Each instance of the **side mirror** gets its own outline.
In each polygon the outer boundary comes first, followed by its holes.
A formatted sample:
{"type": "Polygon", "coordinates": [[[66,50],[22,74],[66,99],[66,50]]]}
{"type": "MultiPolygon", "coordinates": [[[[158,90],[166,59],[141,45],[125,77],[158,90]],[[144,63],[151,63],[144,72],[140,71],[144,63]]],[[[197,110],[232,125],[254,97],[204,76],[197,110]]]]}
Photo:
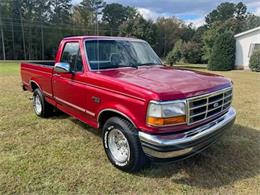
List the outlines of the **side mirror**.
{"type": "Polygon", "coordinates": [[[56,63],[54,66],[54,71],[60,73],[71,73],[71,71],[70,64],[68,63],[62,62],[58,62],[60,63],[56,63]]]}

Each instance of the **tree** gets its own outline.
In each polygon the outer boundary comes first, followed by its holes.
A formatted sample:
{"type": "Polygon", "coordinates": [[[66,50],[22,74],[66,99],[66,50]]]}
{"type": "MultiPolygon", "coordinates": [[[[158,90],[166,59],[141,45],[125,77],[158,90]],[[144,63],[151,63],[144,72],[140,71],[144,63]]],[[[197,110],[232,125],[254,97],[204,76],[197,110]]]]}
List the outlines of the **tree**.
{"type": "Polygon", "coordinates": [[[202,25],[204,26],[201,26],[196,29],[194,34],[192,38],[192,41],[194,41],[198,43],[202,43],[203,41],[203,36],[204,34],[208,29],[207,25],[202,25]]]}
{"type": "Polygon", "coordinates": [[[222,3],[214,10],[206,16],[207,28],[207,29],[203,34],[203,54],[204,52],[203,59],[205,60],[209,60],[215,40],[218,36],[227,31],[231,31],[234,35],[235,34],[239,33],[245,30],[245,28],[247,21],[246,21],[248,16],[247,9],[247,7],[241,2],[237,4],[231,3],[222,3]]]}
{"type": "Polygon", "coordinates": [[[179,39],[175,44],[174,48],[167,54],[166,61],[168,64],[172,65],[181,60],[182,56],[182,50],[183,44],[183,40],[179,39]]]}
{"type": "Polygon", "coordinates": [[[87,28],[91,26],[93,18],[93,14],[90,10],[85,8],[84,6],[80,5],[75,5],[73,8],[73,12],[72,19],[74,23],[74,24],[79,25],[83,25],[87,28]]]}
{"type": "Polygon", "coordinates": [[[180,20],[174,17],[168,18],[167,18],[161,17],[163,18],[158,18],[155,24],[155,25],[157,29],[157,41],[155,46],[155,50],[159,56],[164,57],[168,54],[169,51],[173,48],[175,43],[180,39],[183,38],[183,31],[182,29],[184,25],[183,21],[180,20]]]}
{"type": "Polygon", "coordinates": [[[81,22],[81,23],[85,25],[86,23],[89,27],[89,25],[94,24],[96,23],[98,19],[98,15],[100,15],[103,8],[105,7],[106,3],[102,0],[83,0],[79,5],[75,6],[75,10],[78,15],[78,17],[82,17],[76,19],[81,22]]]}
{"type": "Polygon", "coordinates": [[[130,7],[129,6],[125,7],[122,5],[117,3],[113,3],[105,6],[105,7],[103,10],[103,15],[102,20],[106,25],[107,23],[109,28],[114,30],[118,30],[119,26],[124,22],[128,20],[133,19],[137,14],[136,10],[134,8],[130,7]]]}
{"type": "Polygon", "coordinates": [[[156,37],[156,28],[152,21],[146,21],[142,16],[138,15],[136,17],[125,22],[120,26],[119,31],[119,35],[123,36],[134,37],[146,40],[148,42],[153,46],[154,46],[156,37]]]}
{"type": "Polygon", "coordinates": [[[70,23],[71,21],[71,9],[72,5],[71,1],[73,0],[51,0],[50,2],[52,13],[51,11],[50,20],[51,22],[57,24],[63,24],[70,23]]]}
{"type": "Polygon", "coordinates": [[[195,34],[196,30],[192,27],[192,23],[188,24],[190,25],[182,24],[180,27],[180,36],[182,40],[186,41],[186,42],[191,40],[195,34]]]}
{"type": "Polygon", "coordinates": [[[216,39],[213,46],[211,55],[209,60],[208,69],[211,70],[219,70],[223,71],[228,70],[232,70],[234,66],[235,60],[235,43],[234,34],[231,32],[224,32],[216,38],[216,39]]]}
{"type": "Polygon", "coordinates": [[[223,22],[230,18],[233,18],[234,16],[235,10],[236,12],[236,7],[234,3],[224,2],[226,3],[221,3],[218,7],[207,15],[205,19],[206,23],[209,24],[209,25],[215,23],[213,22],[217,22],[222,21],[223,22]]]}
{"type": "Polygon", "coordinates": [[[185,62],[194,64],[199,63],[202,61],[202,49],[200,44],[192,41],[190,41],[188,42],[183,44],[181,52],[182,53],[182,57],[184,61],[185,62]]]}
{"type": "Polygon", "coordinates": [[[255,28],[259,26],[260,26],[260,16],[252,15],[254,14],[249,14],[246,19],[244,27],[244,31],[249,30],[253,28],[255,28]]]}
{"type": "Polygon", "coordinates": [[[247,15],[247,9],[246,5],[241,2],[240,2],[237,4],[226,2],[224,3],[222,3],[215,9],[206,16],[205,20],[208,25],[211,25],[215,23],[216,22],[224,22],[230,19],[236,19],[237,22],[242,22],[246,19],[247,15]]]}
{"type": "Polygon", "coordinates": [[[235,11],[234,15],[235,13],[235,18],[239,21],[244,21],[246,19],[247,15],[247,9],[246,5],[241,2],[239,2],[235,7],[235,11]]]}

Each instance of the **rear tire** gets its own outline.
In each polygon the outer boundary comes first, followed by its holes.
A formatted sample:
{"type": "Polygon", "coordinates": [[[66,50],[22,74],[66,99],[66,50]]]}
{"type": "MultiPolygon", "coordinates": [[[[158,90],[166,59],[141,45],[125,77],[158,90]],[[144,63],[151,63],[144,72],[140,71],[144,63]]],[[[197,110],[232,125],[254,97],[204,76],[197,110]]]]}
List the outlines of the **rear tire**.
{"type": "Polygon", "coordinates": [[[128,172],[136,172],[148,165],[149,161],[142,149],[137,130],[128,120],[121,118],[117,117],[113,117],[108,119],[103,127],[103,131],[102,135],[104,148],[107,156],[111,163],[117,168],[123,171],[128,172]]]}
{"type": "Polygon", "coordinates": [[[37,116],[45,118],[46,117],[48,117],[53,110],[53,108],[50,104],[45,101],[44,96],[40,89],[38,88],[34,90],[33,95],[33,105],[34,111],[37,116]]]}

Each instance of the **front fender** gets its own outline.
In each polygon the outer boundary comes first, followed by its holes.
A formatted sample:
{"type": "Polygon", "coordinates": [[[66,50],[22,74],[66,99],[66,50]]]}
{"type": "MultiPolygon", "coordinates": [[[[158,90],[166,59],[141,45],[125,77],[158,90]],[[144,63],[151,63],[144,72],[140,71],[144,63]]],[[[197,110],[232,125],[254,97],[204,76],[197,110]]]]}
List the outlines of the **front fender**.
{"type": "MultiPolygon", "coordinates": [[[[99,125],[99,121],[101,114],[107,111],[115,112],[116,113],[121,115],[126,118],[137,128],[139,128],[140,124],[140,120],[138,120],[138,116],[136,112],[138,109],[133,107],[130,109],[128,109],[132,107],[121,105],[123,104],[115,103],[117,104],[109,103],[104,105],[103,105],[98,109],[97,113],[97,122],[99,125]]],[[[144,106],[143,104],[142,106],[144,106]]],[[[144,102],[143,103],[144,105],[144,102]]],[[[145,115],[144,116],[145,118],[145,115]]]]}

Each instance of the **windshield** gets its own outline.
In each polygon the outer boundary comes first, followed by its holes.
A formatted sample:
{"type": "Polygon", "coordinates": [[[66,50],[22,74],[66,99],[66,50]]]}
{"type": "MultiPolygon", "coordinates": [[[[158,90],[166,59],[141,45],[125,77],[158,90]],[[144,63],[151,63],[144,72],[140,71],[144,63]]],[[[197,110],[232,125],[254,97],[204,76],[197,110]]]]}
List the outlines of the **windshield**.
{"type": "Polygon", "coordinates": [[[110,40],[89,40],[85,42],[86,50],[89,64],[92,70],[103,69],[113,68],[126,67],[136,67],[144,65],[153,65],[162,64],[160,59],[153,50],[148,43],[142,41],[110,40]]]}

